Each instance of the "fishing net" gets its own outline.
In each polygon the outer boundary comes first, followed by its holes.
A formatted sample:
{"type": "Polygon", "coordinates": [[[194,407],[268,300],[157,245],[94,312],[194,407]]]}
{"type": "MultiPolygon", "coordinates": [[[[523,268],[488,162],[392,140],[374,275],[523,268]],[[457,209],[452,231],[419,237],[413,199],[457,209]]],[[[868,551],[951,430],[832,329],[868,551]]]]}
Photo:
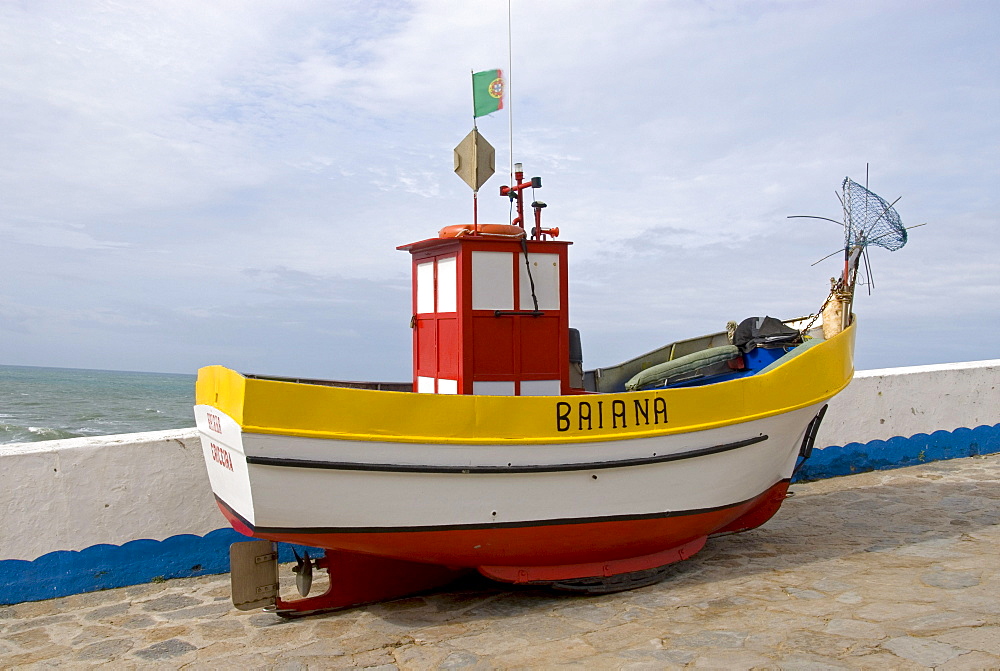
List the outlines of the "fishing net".
{"type": "Polygon", "coordinates": [[[896,210],[882,198],[849,178],[845,177],[843,185],[847,249],[856,246],[864,247],[875,245],[894,251],[903,247],[907,241],[907,233],[896,210]]]}

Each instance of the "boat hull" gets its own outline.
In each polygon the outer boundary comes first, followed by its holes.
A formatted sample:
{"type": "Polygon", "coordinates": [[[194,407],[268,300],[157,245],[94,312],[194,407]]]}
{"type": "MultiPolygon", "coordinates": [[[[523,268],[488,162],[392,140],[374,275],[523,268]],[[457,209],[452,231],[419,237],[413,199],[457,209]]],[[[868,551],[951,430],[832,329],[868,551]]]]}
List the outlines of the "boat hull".
{"type": "Polygon", "coordinates": [[[232,419],[209,407],[198,407],[199,415],[213,414],[229,428],[226,441],[207,436],[203,445],[219,507],[237,530],[256,537],[413,561],[471,567],[494,565],[559,565],[607,561],[654,554],[713,534],[774,497],[782,498],[806,438],[807,428],[823,406],[810,406],[789,413],[698,432],[621,441],[559,445],[422,445],[349,441],[243,433],[232,419]]]}
{"type": "Polygon", "coordinates": [[[852,379],[853,325],[838,336],[801,346],[756,376],[698,387],[622,393],[545,397],[448,396],[343,388],[247,377],[217,366],[200,370],[195,411],[211,483],[222,512],[234,527],[247,536],[319,547],[348,556],[377,556],[388,560],[477,569],[486,575],[511,582],[546,582],[640,571],[683,559],[699,550],[709,535],[757,527],[778,511],[798,461],[808,454],[826,402],[852,379]]]}
{"type": "Polygon", "coordinates": [[[607,563],[622,563],[622,570],[610,574],[648,569],[688,558],[701,548],[707,536],[724,531],[743,531],[763,524],[777,511],[787,492],[788,480],[782,480],[754,499],[711,511],[683,511],[650,519],[552,524],[528,523],[519,527],[380,532],[332,532],[324,530],[255,528],[219,499],[219,508],[235,529],[246,535],[270,540],[425,563],[477,569],[490,577],[511,582],[549,581],[600,575],[607,563]],[[533,580],[529,574],[523,578],[502,568],[528,570],[551,566],[561,568],[557,573],[541,573],[533,580]],[[602,568],[571,569],[576,564],[601,564],[602,568]],[[687,552],[667,554],[671,550],[690,546],[687,552]],[[744,518],[751,520],[744,526],[732,524],[744,518]]]}

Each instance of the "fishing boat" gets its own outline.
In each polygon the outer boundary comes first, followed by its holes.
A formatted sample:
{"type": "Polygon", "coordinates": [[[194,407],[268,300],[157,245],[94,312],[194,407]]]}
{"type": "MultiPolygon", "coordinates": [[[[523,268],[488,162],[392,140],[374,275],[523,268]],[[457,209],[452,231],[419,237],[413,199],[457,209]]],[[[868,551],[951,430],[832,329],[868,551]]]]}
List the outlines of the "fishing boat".
{"type": "Polygon", "coordinates": [[[449,226],[433,237],[398,247],[411,255],[412,274],[413,379],[405,383],[344,382],[251,375],[214,365],[198,371],[195,412],[211,485],[221,512],[236,530],[256,540],[232,545],[233,599],[238,608],[266,607],[289,617],[394,598],[442,585],[471,570],[502,583],[548,585],[564,590],[595,593],[634,588],[661,580],[670,565],[696,554],[712,536],[757,528],[779,511],[796,468],[808,458],[829,400],[852,380],[856,324],[851,308],[859,261],[872,235],[845,221],[844,268],[819,312],[797,320],[750,317],[714,334],[675,342],[615,366],[584,370],[579,334],[569,327],[568,242],[558,240],[559,230],[541,226],[543,202],[532,202],[533,226],[526,225],[524,193],[541,186],[540,178],[527,179],[517,163],[512,185],[500,189],[518,208],[511,224],[449,226]],[[278,591],[277,543],[324,549],[322,557],[296,551],[296,583],[303,598],[285,600],[278,591]],[[314,571],[327,569],[331,586],[322,594],[308,597],[314,571]]]}

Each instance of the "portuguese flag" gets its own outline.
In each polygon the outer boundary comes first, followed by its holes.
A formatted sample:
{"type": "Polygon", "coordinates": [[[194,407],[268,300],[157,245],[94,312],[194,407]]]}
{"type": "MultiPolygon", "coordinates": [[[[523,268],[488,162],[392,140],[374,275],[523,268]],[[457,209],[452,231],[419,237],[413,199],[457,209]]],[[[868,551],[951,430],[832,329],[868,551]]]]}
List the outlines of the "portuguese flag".
{"type": "Polygon", "coordinates": [[[496,69],[472,74],[473,84],[474,110],[474,118],[487,115],[503,108],[503,100],[505,92],[505,84],[502,74],[502,70],[496,69]]]}

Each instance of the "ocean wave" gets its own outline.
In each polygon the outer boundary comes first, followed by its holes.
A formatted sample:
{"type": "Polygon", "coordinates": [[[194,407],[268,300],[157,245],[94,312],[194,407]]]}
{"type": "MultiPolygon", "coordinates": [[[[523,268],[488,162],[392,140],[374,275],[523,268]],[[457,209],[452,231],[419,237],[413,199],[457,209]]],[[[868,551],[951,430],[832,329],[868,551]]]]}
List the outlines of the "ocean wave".
{"type": "Polygon", "coordinates": [[[195,376],[45,368],[0,366],[0,409],[6,417],[0,416],[0,443],[30,442],[98,435],[107,435],[190,427],[193,421],[191,390],[195,376]]]}
{"type": "Polygon", "coordinates": [[[37,442],[60,439],[81,437],[81,434],[61,429],[45,427],[23,426],[0,423],[0,444],[7,444],[29,442],[37,442]]]}
{"type": "Polygon", "coordinates": [[[82,437],[82,434],[77,433],[61,429],[46,427],[37,427],[29,426],[27,431],[36,436],[38,441],[47,440],[51,440],[69,438],[82,437]]]}

